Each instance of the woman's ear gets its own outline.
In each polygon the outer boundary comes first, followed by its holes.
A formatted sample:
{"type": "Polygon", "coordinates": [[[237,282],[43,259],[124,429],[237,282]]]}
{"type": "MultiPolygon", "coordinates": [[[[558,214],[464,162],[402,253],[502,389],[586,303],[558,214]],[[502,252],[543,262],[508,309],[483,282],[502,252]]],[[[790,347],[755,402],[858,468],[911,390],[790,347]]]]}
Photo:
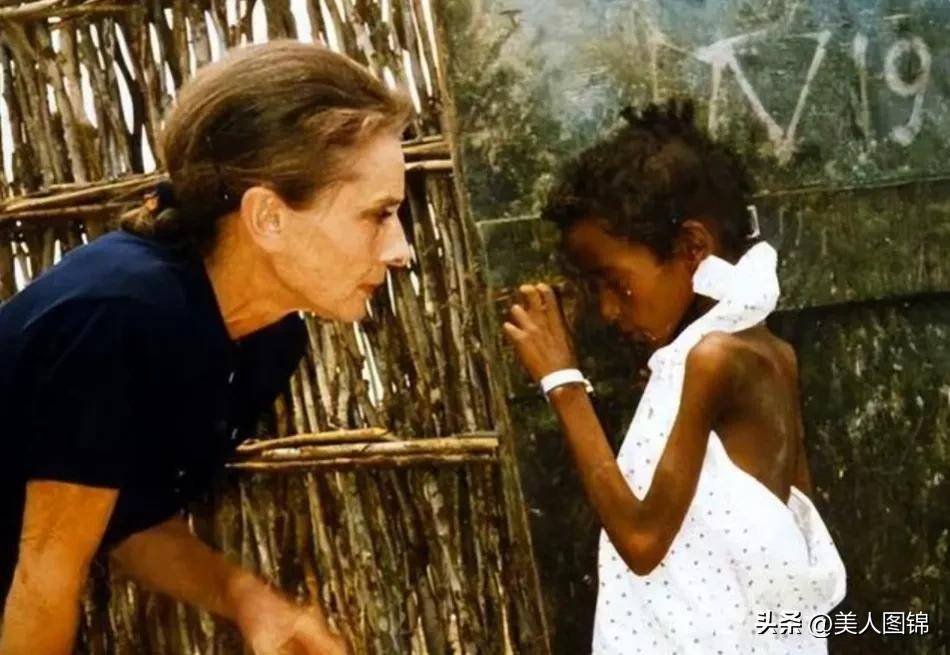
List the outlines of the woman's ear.
{"type": "Polygon", "coordinates": [[[246,190],[243,196],[240,211],[241,217],[251,237],[267,250],[275,249],[275,242],[279,239],[282,227],[281,218],[281,210],[282,203],[273,191],[261,186],[255,186],[246,190]]]}
{"type": "Polygon", "coordinates": [[[702,221],[695,219],[687,219],[681,223],[679,230],[674,240],[674,251],[678,256],[683,258],[690,271],[694,273],[702,261],[716,250],[716,241],[712,233],[702,221]]]}

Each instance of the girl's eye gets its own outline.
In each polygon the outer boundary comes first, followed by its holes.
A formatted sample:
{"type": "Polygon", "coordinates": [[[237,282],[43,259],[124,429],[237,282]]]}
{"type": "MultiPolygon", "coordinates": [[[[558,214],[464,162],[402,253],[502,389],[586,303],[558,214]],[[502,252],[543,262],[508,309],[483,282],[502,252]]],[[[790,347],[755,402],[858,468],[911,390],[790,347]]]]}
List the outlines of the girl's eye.
{"type": "Polygon", "coordinates": [[[622,294],[626,289],[626,285],[624,281],[614,278],[609,278],[607,281],[607,285],[614,291],[622,294]]]}

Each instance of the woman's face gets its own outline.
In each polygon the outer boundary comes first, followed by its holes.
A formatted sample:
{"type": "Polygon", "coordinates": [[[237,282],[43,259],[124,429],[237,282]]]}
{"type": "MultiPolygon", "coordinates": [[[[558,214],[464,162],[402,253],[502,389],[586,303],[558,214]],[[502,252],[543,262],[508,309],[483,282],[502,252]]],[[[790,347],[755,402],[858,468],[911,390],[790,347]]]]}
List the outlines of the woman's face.
{"type": "Polygon", "coordinates": [[[296,296],[301,308],[331,320],[353,321],[362,319],[366,313],[366,303],[375,290],[385,282],[388,267],[407,267],[411,252],[396,211],[404,199],[405,164],[399,137],[394,134],[381,134],[352,150],[353,163],[346,179],[318,196],[311,207],[300,210],[283,207],[288,214],[282,221],[283,243],[281,256],[274,259],[275,273],[284,286],[296,296]]]}
{"type": "Polygon", "coordinates": [[[613,324],[630,339],[643,343],[652,351],[669,343],[693,301],[692,278],[695,267],[690,258],[676,251],[668,261],[661,261],[647,246],[614,236],[607,232],[602,221],[591,218],[576,222],[564,233],[564,247],[570,260],[578,266],[598,301],[601,316],[608,324],[613,324]]]}

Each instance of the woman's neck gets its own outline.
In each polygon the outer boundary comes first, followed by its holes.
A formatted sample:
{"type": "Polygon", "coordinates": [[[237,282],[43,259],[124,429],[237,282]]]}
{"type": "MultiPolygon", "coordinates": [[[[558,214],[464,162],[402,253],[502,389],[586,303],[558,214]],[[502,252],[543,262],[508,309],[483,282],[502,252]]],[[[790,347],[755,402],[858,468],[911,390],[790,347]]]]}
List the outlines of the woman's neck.
{"type": "Polygon", "coordinates": [[[220,232],[212,252],[204,258],[205,270],[211,283],[223,321],[232,340],[236,340],[278,321],[293,310],[293,305],[260,249],[251,247],[237,232],[237,221],[222,217],[220,232]]]}

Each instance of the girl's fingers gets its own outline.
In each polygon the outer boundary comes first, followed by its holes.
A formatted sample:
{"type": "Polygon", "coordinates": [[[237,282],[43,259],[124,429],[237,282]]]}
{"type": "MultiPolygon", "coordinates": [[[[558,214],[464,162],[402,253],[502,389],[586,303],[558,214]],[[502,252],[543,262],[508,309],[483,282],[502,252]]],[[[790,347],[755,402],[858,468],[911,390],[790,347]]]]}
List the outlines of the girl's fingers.
{"type": "Polygon", "coordinates": [[[538,292],[542,299],[544,311],[548,319],[549,325],[556,325],[561,319],[559,308],[559,303],[556,295],[554,291],[548,284],[540,283],[537,287],[538,292]]]}
{"type": "Polygon", "coordinates": [[[524,339],[528,334],[510,322],[506,321],[503,325],[503,328],[511,340],[516,342],[524,339]]]}
{"type": "Polygon", "coordinates": [[[542,312],[544,308],[544,302],[539,291],[535,285],[526,285],[521,286],[519,290],[525,300],[526,306],[530,313],[538,312],[542,312]]]}
{"type": "Polygon", "coordinates": [[[511,322],[515,324],[519,329],[526,331],[536,328],[536,324],[526,310],[520,304],[514,304],[511,309],[511,322]]]}

